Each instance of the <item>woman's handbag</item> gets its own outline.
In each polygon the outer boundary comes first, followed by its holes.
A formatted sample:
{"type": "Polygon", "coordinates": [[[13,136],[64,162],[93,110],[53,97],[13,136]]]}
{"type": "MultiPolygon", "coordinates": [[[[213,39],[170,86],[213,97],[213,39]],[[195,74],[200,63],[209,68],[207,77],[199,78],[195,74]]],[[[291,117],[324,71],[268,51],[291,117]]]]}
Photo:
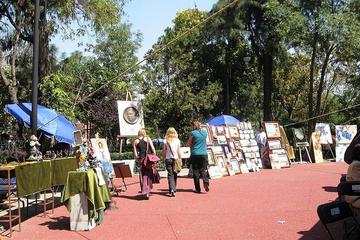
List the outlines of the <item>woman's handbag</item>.
{"type": "Polygon", "coordinates": [[[179,173],[181,171],[182,167],[182,159],[175,159],[174,162],[174,172],[179,173]]]}
{"type": "Polygon", "coordinates": [[[160,177],[161,179],[160,175],[156,169],[157,168],[153,168],[152,181],[155,185],[156,184],[160,183],[160,177]]]}
{"type": "Polygon", "coordinates": [[[146,154],[142,162],[145,167],[149,167],[149,168],[151,167],[159,161],[161,159],[154,153],[148,153],[149,151],[149,139],[147,142],[147,147],[146,154]]]}
{"type": "MultiPolygon", "coordinates": [[[[182,167],[182,159],[175,159],[174,162],[173,171],[177,173],[179,173],[181,171],[182,167]]],[[[170,145],[171,144],[167,144],[172,155],[174,156],[172,149],[170,145]]]]}

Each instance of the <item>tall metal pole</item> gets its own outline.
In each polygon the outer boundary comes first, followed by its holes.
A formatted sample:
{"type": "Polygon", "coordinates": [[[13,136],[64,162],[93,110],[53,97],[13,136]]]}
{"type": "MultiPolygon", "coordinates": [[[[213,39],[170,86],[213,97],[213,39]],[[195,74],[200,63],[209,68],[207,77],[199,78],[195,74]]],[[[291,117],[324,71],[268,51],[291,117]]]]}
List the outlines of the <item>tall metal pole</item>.
{"type": "Polygon", "coordinates": [[[36,135],[37,131],[37,111],[38,93],[39,71],[39,17],[40,13],[39,0],[35,0],[35,16],[34,20],[33,41],[33,62],[32,77],[33,81],[32,90],[32,104],[31,125],[31,130],[33,135],[36,135]]]}

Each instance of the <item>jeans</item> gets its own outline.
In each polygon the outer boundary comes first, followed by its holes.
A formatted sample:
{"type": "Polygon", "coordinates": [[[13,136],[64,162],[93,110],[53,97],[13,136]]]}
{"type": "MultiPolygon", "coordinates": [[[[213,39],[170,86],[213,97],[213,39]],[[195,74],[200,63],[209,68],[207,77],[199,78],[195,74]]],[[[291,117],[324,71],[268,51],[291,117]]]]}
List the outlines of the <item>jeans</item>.
{"type": "Polygon", "coordinates": [[[190,161],[192,165],[193,173],[193,178],[195,187],[195,191],[199,192],[201,191],[200,182],[200,176],[202,177],[204,185],[209,185],[209,181],[207,173],[207,166],[208,164],[207,155],[193,155],[190,157],[190,161]]]}
{"type": "Polygon", "coordinates": [[[169,190],[169,194],[171,194],[171,192],[176,192],[177,174],[178,173],[174,172],[174,163],[175,159],[171,158],[172,159],[166,159],[165,162],[165,166],[168,173],[167,177],[168,179],[169,190]]]}

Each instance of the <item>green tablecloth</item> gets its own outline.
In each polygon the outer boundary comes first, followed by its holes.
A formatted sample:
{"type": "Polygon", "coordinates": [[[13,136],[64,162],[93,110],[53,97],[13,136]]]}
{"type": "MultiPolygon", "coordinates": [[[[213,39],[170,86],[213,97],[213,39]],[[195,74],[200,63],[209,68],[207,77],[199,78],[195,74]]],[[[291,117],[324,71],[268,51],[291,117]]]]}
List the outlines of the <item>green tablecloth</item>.
{"type": "Polygon", "coordinates": [[[111,202],[111,196],[107,185],[99,186],[98,184],[98,180],[97,176],[94,171],[91,169],[87,171],[72,171],[68,172],[67,181],[63,190],[61,202],[65,204],[68,210],[71,211],[70,197],[83,192],[85,193],[88,199],[89,203],[89,217],[97,219],[97,211],[102,210],[100,209],[105,209],[105,202],[111,202]]]}
{"type": "Polygon", "coordinates": [[[52,184],[53,186],[60,185],[65,185],[67,180],[67,176],[69,171],[74,171],[78,168],[78,164],[76,158],[72,157],[74,158],[63,158],[59,159],[51,160],[52,166],[52,184]]]}
{"type": "Polygon", "coordinates": [[[15,167],[15,171],[17,186],[17,191],[19,198],[30,194],[48,189],[52,186],[52,169],[50,161],[43,161],[41,162],[35,162],[15,167]]]}
{"type": "MultiPolygon", "coordinates": [[[[75,157],[65,158],[50,160],[46,160],[39,162],[31,162],[21,163],[18,165],[10,166],[15,168],[15,173],[17,181],[17,193],[19,197],[22,197],[34,193],[45,190],[57,185],[65,185],[67,177],[67,173],[70,171],[73,171],[77,169],[78,165],[75,157]]],[[[4,165],[4,167],[9,167],[8,165],[4,165]]]]}

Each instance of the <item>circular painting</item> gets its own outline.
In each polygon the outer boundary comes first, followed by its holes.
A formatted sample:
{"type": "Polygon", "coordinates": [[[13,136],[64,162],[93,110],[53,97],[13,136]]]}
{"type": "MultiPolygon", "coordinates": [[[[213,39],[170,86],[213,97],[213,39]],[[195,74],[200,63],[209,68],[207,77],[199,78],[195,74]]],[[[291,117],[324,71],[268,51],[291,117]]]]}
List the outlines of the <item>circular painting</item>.
{"type": "Polygon", "coordinates": [[[137,123],[140,117],[139,111],[134,107],[127,107],[124,111],[123,113],[123,117],[126,122],[130,124],[134,124],[137,123]]]}

